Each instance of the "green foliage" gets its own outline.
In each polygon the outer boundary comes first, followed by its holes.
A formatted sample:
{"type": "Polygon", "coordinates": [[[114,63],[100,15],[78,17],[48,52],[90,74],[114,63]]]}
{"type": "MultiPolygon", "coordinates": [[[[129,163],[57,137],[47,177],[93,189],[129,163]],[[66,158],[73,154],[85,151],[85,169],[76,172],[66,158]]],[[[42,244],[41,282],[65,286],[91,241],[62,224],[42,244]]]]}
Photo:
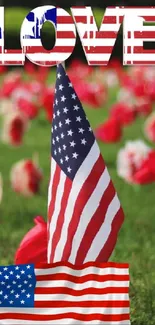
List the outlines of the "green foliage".
{"type": "MultiPolygon", "coordinates": [[[[110,260],[118,262],[126,262],[130,264],[130,274],[131,280],[130,287],[131,315],[132,325],[155,325],[155,223],[154,184],[141,187],[137,191],[132,187],[119,178],[116,171],[116,159],[118,151],[124,144],[127,140],[144,139],[143,132],[143,126],[144,120],[142,117],[130,126],[125,128],[123,137],[120,143],[116,144],[107,144],[99,143],[103,155],[116,188],[125,213],[125,222],[120,232],[117,244],[114,252],[110,260]]],[[[50,124],[45,120],[44,111],[38,119],[34,120],[25,137],[24,145],[20,148],[12,148],[0,143],[0,170],[4,178],[4,196],[2,204],[0,206],[0,265],[13,263],[15,252],[21,240],[26,233],[33,225],[33,218],[37,215],[42,215],[46,220],[47,210],[47,198],[48,184],[50,172],[50,141],[51,129],[50,124]],[[14,193],[10,188],[9,175],[11,166],[19,160],[25,158],[31,158],[34,152],[39,152],[40,164],[44,174],[44,179],[41,188],[40,193],[35,197],[28,199],[14,193]]],[[[86,108],[86,112],[93,128],[106,119],[108,115],[108,109],[115,100],[115,92],[111,92],[110,99],[108,105],[99,110],[94,110],[90,108],[86,108]]],[[[55,80],[54,68],[52,70],[50,82],[55,80]]]]}
{"type": "MultiPolygon", "coordinates": [[[[26,16],[30,11],[30,9],[26,8],[19,8],[11,7],[5,9],[5,30],[6,32],[19,34],[20,28],[23,21],[26,16]]],[[[100,26],[101,24],[104,13],[104,10],[102,9],[97,8],[93,8],[94,17],[95,17],[97,25],[100,26]]],[[[46,27],[46,32],[50,32],[49,31],[54,33],[54,30],[55,29],[51,28],[50,24],[47,24],[46,27]]],[[[70,10],[65,9],[70,13],[71,14],[70,10]]]]}

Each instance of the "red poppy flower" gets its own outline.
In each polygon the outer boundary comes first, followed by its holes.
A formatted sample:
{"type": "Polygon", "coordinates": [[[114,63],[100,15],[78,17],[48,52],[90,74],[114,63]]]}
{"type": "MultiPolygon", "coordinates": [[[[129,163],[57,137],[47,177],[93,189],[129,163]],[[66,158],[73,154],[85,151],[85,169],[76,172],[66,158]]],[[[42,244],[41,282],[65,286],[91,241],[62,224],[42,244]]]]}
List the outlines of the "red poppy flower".
{"type": "Polygon", "coordinates": [[[120,141],[120,140],[122,136],[122,128],[118,120],[114,119],[111,118],[97,128],[95,132],[97,139],[99,139],[101,141],[109,143],[116,142],[120,141]]]}
{"type": "Polygon", "coordinates": [[[132,123],[135,119],[136,117],[136,113],[133,106],[127,104],[122,102],[117,102],[119,103],[114,104],[111,108],[110,114],[113,118],[118,120],[123,125],[128,125],[132,123]]]}

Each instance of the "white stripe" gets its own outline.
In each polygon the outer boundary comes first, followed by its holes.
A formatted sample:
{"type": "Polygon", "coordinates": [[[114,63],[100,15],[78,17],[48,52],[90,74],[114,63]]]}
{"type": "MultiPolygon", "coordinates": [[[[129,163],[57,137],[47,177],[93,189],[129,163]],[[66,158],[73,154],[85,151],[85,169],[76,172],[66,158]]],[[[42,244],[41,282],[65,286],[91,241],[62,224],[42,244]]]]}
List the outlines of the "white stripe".
{"type": "Polygon", "coordinates": [[[96,295],[98,294],[93,295],[89,294],[80,296],[73,296],[62,294],[39,294],[41,295],[36,294],[35,297],[35,301],[72,301],[89,301],[87,300],[94,301],[129,301],[129,295],[127,294],[104,294],[96,295]]]}
{"type": "Polygon", "coordinates": [[[51,159],[51,171],[50,182],[48,190],[48,208],[51,201],[52,192],[52,188],[53,180],[56,168],[56,163],[54,159],[51,159]]]}
{"type": "MultiPolygon", "coordinates": [[[[48,61],[61,61],[65,60],[65,58],[67,59],[70,54],[69,52],[65,52],[61,53],[37,53],[27,54],[27,58],[31,57],[31,60],[36,61],[41,61],[39,62],[48,61]]],[[[0,54],[0,60],[3,61],[24,61],[25,59],[25,54],[12,54],[8,53],[10,54],[0,54]]]]}
{"type": "Polygon", "coordinates": [[[93,291],[92,287],[94,287],[96,289],[101,289],[111,287],[128,287],[129,285],[129,281],[109,281],[99,282],[91,280],[88,281],[84,283],[74,283],[70,281],[62,280],[58,280],[60,281],[52,280],[54,281],[48,280],[50,281],[37,281],[36,286],[36,288],[51,288],[52,290],[53,286],[55,288],[63,287],[68,288],[75,290],[81,290],[91,288],[93,291]]]}
{"type": "MultiPolygon", "coordinates": [[[[18,320],[10,319],[0,320],[0,324],[3,325],[45,325],[43,324],[52,325],[77,325],[77,320],[70,319],[65,319],[50,321],[36,321],[18,320]]],[[[86,322],[88,321],[78,321],[78,325],[84,325],[82,324],[88,325],[129,325],[131,324],[129,320],[123,321],[111,322],[105,322],[97,320],[86,322]]]]}
{"type": "MultiPolygon", "coordinates": [[[[106,16],[115,16],[119,15],[120,16],[124,15],[128,15],[131,17],[130,15],[133,14],[139,16],[149,16],[154,17],[155,15],[155,8],[149,7],[151,8],[145,7],[147,8],[129,8],[131,7],[125,8],[121,8],[118,6],[115,8],[106,8],[103,18],[106,14],[106,16]]],[[[91,12],[93,16],[93,14],[94,10],[91,10],[91,11],[86,8],[71,8],[72,14],[72,15],[77,16],[87,16],[87,12],[90,15],[91,12]]],[[[90,6],[89,8],[91,8],[90,6]]]]}
{"type": "Polygon", "coordinates": [[[85,268],[82,270],[73,270],[73,269],[66,266],[62,266],[58,267],[43,269],[35,269],[35,274],[36,276],[40,275],[44,275],[64,273],[74,276],[84,276],[90,274],[105,275],[111,274],[120,275],[127,275],[129,274],[129,270],[128,268],[110,267],[106,267],[102,268],[102,264],[101,263],[101,267],[94,267],[90,266],[85,268]]]}
{"type": "Polygon", "coordinates": [[[61,23],[57,24],[57,32],[59,31],[63,31],[72,32],[70,31],[74,32],[75,37],[76,35],[76,29],[74,23],[72,24],[59,24],[61,23]]]}
{"type": "Polygon", "coordinates": [[[62,313],[70,313],[72,312],[77,313],[90,315],[91,314],[96,313],[108,315],[109,314],[115,314],[120,315],[129,313],[129,308],[118,308],[120,307],[112,308],[100,307],[96,308],[90,307],[92,308],[82,307],[72,307],[66,308],[60,307],[62,308],[0,308],[0,314],[8,312],[8,314],[11,313],[16,313],[21,314],[23,313],[35,315],[58,315],[62,313]]]}
{"type": "Polygon", "coordinates": [[[48,263],[50,263],[50,258],[51,254],[52,244],[53,235],[56,229],[57,225],[57,221],[61,208],[61,203],[64,192],[64,187],[66,179],[66,177],[65,173],[61,170],[60,175],[60,180],[57,189],[56,197],[55,201],[55,205],[53,215],[51,217],[51,221],[49,226],[50,236],[49,234],[48,249],[48,263]]]}
{"type": "MultiPolygon", "coordinates": [[[[57,38],[56,41],[55,46],[54,44],[53,48],[56,46],[74,46],[75,44],[75,39],[73,38],[57,38]]],[[[41,42],[41,40],[37,39],[24,39],[23,43],[24,45],[24,47],[29,46],[34,46],[32,47],[39,46],[43,46],[41,42]]]]}
{"type": "Polygon", "coordinates": [[[137,61],[154,61],[155,63],[155,54],[151,53],[152,54],[142,54],[138,53],[140,54],[125,54],[124,56],[124,60],[127,61],[132,61],[130,60],[137,61]]]}
{"type": "MultiPolygon", "coordinates": [[[[76,259],[77,253],[81,243],[81,241],[85,235],[85,232],[94,214],[98,208],[100,204],[100,202],[108,186],[110,181],[110,177],[106,167],[100,178],[94,191],[93,192],[84,208],[83,212],[82,212],[78,226],[75,235],[73,239],[72,248],[71,254],[69,258],[69,261],[74,264],[76,259]]],[[[91,260],[94,260],[94,256],[92,256],[91,260]]]]}
{"type": "Polygon", "coordinates": [[[98,256],[99,254],[106,242],[110,234],[111,230],[112,223],[114,218],[120,207],[120,202],[117,196],[117,194],[116,193],[108,208],[105,217],[105,219],[99,231],[93,241],[89,250],[87,254],[84,262],[90,261],[92,258],[93,256],[94,261],[98,256]]]}
{"type": "Polygon", "coordinates": [[[80,167],[75,176],[72,184],[72,188],[69,196],[65,213],[64,217],[64,221],[61,233],[61,236],[58,244],[55,251],[54,262],[60,261],[62,257],[65,244],[67,242],[68,230],[69,225],[73,214],[75,204],[79,193],[82,187],[90,173],[100,154],[99,148],[96,142],[97,141],[95,141],[90,151],[80,167]]]}

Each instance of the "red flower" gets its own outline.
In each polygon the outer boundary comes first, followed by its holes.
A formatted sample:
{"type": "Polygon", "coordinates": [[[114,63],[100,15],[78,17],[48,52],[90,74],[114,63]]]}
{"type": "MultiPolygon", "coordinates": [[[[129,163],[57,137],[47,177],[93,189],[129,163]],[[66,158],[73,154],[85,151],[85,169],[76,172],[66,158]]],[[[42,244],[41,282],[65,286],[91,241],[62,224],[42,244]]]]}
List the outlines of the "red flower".
{"type": "Polygon", "coordinates": [[[97,139],[98,139],[104,142],[110,143],[114,142],[118,142],[121,138],[122,134],[122,129],[120,124],[116,119],[112,119],[112,118],[110,119],[98,127],[95,132],[97,139]]]}
{"type": "Polygon", "coordinates": [[[132,123],[135,119],[136,117],[136,113],[133,106],[132,108],[132,106],[122,102],[118,102],[112,106],[110,114],[113,118],[118,120],[123,125],[128,125],[132,123]]]}
{"type": "Polygon", "coordinates": [[[17,163],[12,167],[11,172],[11,185],[14,191],[21,194],[25,196],[31,196],[39,192],[40,184],[40,183],[42,179],[42,173],[38,166],[34,161],[30,160],[22,160],[17,163]]]}
{"type": "Polygon", "coordinates": [[[135,110],[136,110],[138,114],[145,116],[146,116],[151,113],[152,109],[152,104],[149,98],[147,97],[140,97],[142,98],[137,98],[135,104],[135,110]]]}
{"type": "Polygon", "coordinates": [[[87,79],[87,77],[91,76],[92,72],[94,71],[93,67],[91,67],[77,59],[75,59],[75,61],[74,59],[70,65],[70,68],[68,70],[68,74],[71,79],[76,81],[77,78],[82,80],[87,79]]]}
{"type": "Polygon", "coordinates": [[[46,114],[46,116],[49,122],[51,122],[53,118],[53,110],[52,110],[54,99],[54,88],[47,88],[49,87],[45,88],[42,94],[40,99],[41,105],[45,110],[46,114]]]}
{"type": "Polygon", "coordinates": [[[147,184],[155,182],[155,151],[151,150],[153,151],[149,152],[148,156],[144,162],[143,163],[139,170],[135,173],[134,178],[135,183],[142,184],[147,184]]]}
{"type": "Polygon", "coordinates": [[[29,100],[28,100],[24,98],[20,98],[17,102],[17,105],[20,111],[23,112],[28,119],[33,119],[37,116],[39,111],[39,107],[34,103],[29,100]]]}
{"type": "Polygon", "coordinates": [[[34,219],[34,221],[36,225],[26,234],[21,242],[19,247],[16,252],[15,257],[15,264],[43,263],[47,263],[47,225],[43,218],[39,216],[34,219]]]}
{"type": "Polygon", "coordinates": [[[75,89],[77,94],[81,101],[82,101],[88,105],[94,107],[94,108],[98,108],[102,106],[105,102],[107,98],[107,94],[106,90],[104,86],[98,83],[89,83],[83,82],[81,81],[80,83],[76,83],[75,85],[75,89]]]}
{"type": "Polygon", "coordinates": [[[150,141],[155,142],[155,113],[152,113],[148,118],[145,123],[145,128],[144,126],[145,133],[147,137],[150,141]]]}
{"type": "Polygon", "coordinates": [[[24,135],[27,128],[28,124],[26,117],[24,115],[17,111],[15,111],[8,113],[4,118],[4,120],[2,134],[2,140],[7,143],[14,146],[18,146],[22,144],[23,138],[24,135]]]}

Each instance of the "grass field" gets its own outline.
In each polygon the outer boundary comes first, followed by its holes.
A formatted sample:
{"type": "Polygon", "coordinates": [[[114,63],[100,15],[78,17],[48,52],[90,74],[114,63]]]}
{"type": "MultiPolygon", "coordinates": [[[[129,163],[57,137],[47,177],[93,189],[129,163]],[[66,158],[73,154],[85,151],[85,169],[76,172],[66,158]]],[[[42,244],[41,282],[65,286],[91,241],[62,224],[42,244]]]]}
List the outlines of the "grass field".
{"type": "MultiPolygon", "coordinates": [[[[127,127],[124,131],[124,135],[122,141],[118,144],[110,145],[99,143],[103,155],[116,188],[124,210],[126,218],[123,226],[120,232],[116,248],[110,260],[120,262],[128,262],[130,265],[130,274],[131,278],[130,289],[131,311],[131,319],[133,325],[155,325],[155,206],[154,202],[155,198],[155,185],[151,185],[139,188],[134,188],[126,183],[117,176],[116,169],[116,160],[118,149],[124,145],[125,141],[144,137],[142,130],[144,119],[139,119],[131,126],[127,127]]],[[[44,114],[41,114],[38,119],[34,120],[28,132],[25,137],[24,145],[20,148],[12,148],[0,143],[0,170],[2,173],[4,181],[4,195],[2,204],[0,206],[0,265],[5,265],[13,262],[15,252],[23,236],[33,225],[33,218],[37,215],[42,215],[46,220],[47,210],[47,193],[50,170],[50,140],[51,128],[49,124],[45,119],[44,114]],[[11,166],[17,161],[24,158],[31,158],[34,152],[39,152],[40,164],[44,174],[44,179],[41,188],[40,194],[30,199],[24,198],[12,192],[10,188],[9,175],[11,166]]],[[[115,93],[111,94],[108,106],[100,110],[86,109],[86,112],[93,128],[97,126],[100,122],[104,121],[108,113],[107,109],[115,99],[115,93]]]]}

